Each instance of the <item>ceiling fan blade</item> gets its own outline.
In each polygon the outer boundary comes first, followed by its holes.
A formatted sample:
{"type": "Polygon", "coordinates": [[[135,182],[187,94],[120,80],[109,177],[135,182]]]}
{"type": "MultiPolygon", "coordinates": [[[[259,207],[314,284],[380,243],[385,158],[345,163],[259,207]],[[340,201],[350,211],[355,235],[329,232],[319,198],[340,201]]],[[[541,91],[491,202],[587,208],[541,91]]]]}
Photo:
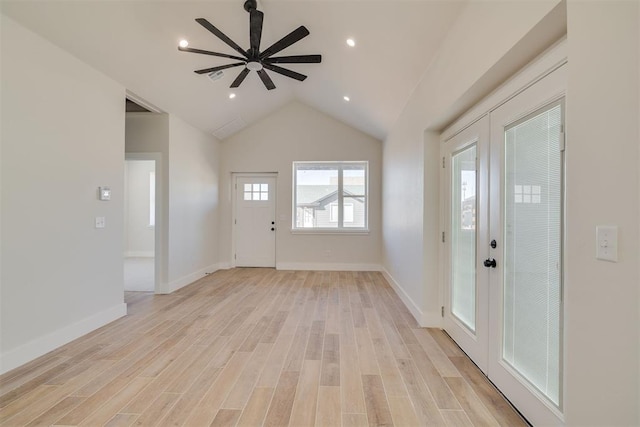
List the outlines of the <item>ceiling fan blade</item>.
{"type": "Polygon", "coordinates": [[[300,26],[265,50],[260,55],[260,59],[265,59],[295,43],[310,34],[306,27],[300,26]]]}
{"type": "Polygon", "coordinates": [[[276,87],[275,85],[264,69],[262,69],[257,71],[257,72],[266,88],[269,90],[275,89],[276,87]]]}
{"type": "Polygon", "coordinates": [[[205,28],[235,50],[245,57],[247,57],[246,52],[237,44],[208,21],[203,18],[197,18],[196,21],[205,28]]]}
{"type": "Polygon", "coordinates": [[[236,88],[240,86],[240,85],[249,73],[250,71],[249,69],[245,68],[246,69],[242,70],[233,82],[230,87],[231,88],[236,88]]]}
{"type": "Polygon", "coordinates": [[[297,55],[293,56],[288,56],[278,57],[266,58],[263,60],[269,63],[321,63],[321,55],[297,55]]]}
{"type": "Polygon", "coordinates": [[[263,22],[264,13],[255,9],[251,9],[250,14],[250,47],[252,52],[255,52],[256,56],[259,52],[263,22]]]}
{"type": "Polygon", "coordinates": [[[240,63],[236,63],[219,66],[205,69],[195,70],[195,73],[200,74],[204,74],[213,72],[221,70],[238,66],[242,65],[246,65],[245,64],[244,62],[238,62],[240,63]]]}
{"type": "Polygon", "coordinates": [[[240,60],[244,61],[246,59],[240,57],[226,54],[209,51],[198,49],[186,47],[185,48],[181,47],[178,47],[178,50],[186,52],[202,54],[214,56],[240,60]]]}
{"type": "Polygon", "coordinates": [[[266,63],[263,63],[264,68],[268,69],[275,72],[286,76],[300,81],[304,81],[307,77],[306,75],[301,74],[294,71],[290,70],[277,66],[266,63]]]}

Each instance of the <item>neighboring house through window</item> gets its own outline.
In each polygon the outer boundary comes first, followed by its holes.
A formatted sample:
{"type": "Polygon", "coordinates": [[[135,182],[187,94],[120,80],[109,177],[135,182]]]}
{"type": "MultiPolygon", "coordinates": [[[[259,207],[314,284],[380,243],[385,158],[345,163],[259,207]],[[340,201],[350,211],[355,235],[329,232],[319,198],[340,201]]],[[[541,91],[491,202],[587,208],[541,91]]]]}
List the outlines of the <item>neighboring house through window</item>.
{"type": "Polygon", "coordinates": [[[335,231],[346,230],[367,230],[368,166],[368,162],[294,162],[294,229],[310,229],[335,231]]]}

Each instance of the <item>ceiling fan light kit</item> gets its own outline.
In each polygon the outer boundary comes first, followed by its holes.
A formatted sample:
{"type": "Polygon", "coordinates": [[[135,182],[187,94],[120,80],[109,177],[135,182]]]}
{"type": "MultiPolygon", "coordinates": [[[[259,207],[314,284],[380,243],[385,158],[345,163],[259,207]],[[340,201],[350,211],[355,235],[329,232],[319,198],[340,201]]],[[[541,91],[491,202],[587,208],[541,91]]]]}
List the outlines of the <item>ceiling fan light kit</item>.
{"type": "Polygon", "coordinates": [[[250,15],[249,35],[250,47],[246,51],[242,48],[207,20],[203,18],[196,18],[197,22],[241,55],[239,56],[192,48],[181,42],[177,50],[181,51],[233,59],[240,61],[229,64],[198,70],[194,73],[211,75],[224,69],[245,66],[232,83],[231,88],[239,87],[251,70],[256,72],[268,90],[276,88],[266,69],[299,81],[305,80],[307,76],[286,68],[273,64],[284,63],[321,63],[321,55],[303,55],[272,57],[277,53],[283,50],[307,36],[309,32],[306,27],[300,26],[261,52],[260,47],[264,14],[258,10],[256,0],[246,0],[243,7],[250,15]]]}

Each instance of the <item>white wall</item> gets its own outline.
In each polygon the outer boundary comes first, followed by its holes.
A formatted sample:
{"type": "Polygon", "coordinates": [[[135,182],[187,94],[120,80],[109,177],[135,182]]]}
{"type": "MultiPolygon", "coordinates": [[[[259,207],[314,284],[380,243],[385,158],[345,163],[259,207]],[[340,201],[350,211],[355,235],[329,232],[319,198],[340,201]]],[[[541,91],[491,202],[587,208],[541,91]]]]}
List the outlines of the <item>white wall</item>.
{"type": "Polygon", "coordinates": [[[219,197],[218,192],[219,180],[220,144],[214,136],[203,133],[172,114],[169,118],[169,230],[168,241],[169,252],[168,277],[170,291],[180,288],[219,268],[219,234],[218,230],[219,210],[219,197]]]}
{"type": "Polygon", "coordinates": [[[640,115],[638,91],[640,77],[638,35],[638,2],[599,1],[595,2],[568,1],[568,41],[569,73],[566,122],[567,136],[566,202],[567,206],[567,280],[565,301],[566,311],[566,420],[571,425],[639,425],[639,348],[638,284],[640,280],[637,263],[640,252],[638,158],[640,136],[638,126],[640,115]],[[613,263],[595,260],[595,229],[597,225],[617,225],[619,229],[619,263],[613,263]]]}
{"type": "Polygon", "coordinates": [[[438,128],[450,121],[483,92],[493,89],[494,81],[486,76],[489,71],[502,75],[509,71],[514,72],[526,57],[532,59],[556,28],[535,28],[539,21],[553,9],[558,1],[515,1],[469,2],[445,39],[440,51],[425,73],[384,143],[383,186],[383,262],[389,279],[419,322],[425,326],[439,326],[441,300],[438,289],[440,232],[439,227],[439,170],[440,166],[438,128]],[[511,50],[530,32],[535,31],[539,44],[531,43],[530,55],[514,55],[511,50]]]}
{"type": "Polygon", "coordinates": [[[125,214],[124,222],[125,232],[125,246],[124,255],[131,257],[153,257],[155,248],[154,236],[155,232],[154,226],[150,226],[150,193],[151,187],[150,174],[155,172],[155,162],[150,160],[127,160],[125,164],[125,192],[124,196],[125,214]]]}
{"type": "Polygon", "coordinates": [[[1,131],[2,153],[1,176],[2,187],[1,320],[1,371],[7,371],[125,314],[127,309],[123,301],[123,217],[124,88],[70,55],[2,15],[1,25],[1,131]],[[98,186],[111,186],[112,201],[99,201],[97,195],[98,186]],[[106,217],[106,229],[94,229],[95,216],[106,217]]]}
{"type": "Polygon", "coordinates": [[[293,102],[259,122],[224,141],[222,145],[221,184],[220,250],[222,259],[230,263],[232,251],[232,222],[231,211],[232,187],[231,182],[232,172],[278,172],[277,197],[276,263],[278,268],[357,269],[378,269],[380,264],[381,219],[381,142],[299,102],[293,102]],[[349,160],[369,160],[369,234],[356,235],[332,234],[292,234],[292,161],[345,161],[349,160]]]}

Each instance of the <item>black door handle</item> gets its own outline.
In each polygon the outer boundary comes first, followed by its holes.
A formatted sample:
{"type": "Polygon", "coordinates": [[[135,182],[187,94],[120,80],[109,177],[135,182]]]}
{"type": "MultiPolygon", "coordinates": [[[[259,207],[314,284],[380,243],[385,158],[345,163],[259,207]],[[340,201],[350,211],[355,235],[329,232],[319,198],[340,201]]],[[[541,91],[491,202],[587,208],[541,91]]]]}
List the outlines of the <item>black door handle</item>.
{"type": "Polygon", "coordinates": [[[489,258],[484,261],[484,266],[487,267],[496,268],[497,264],[495,259],[491,258],[489,258]]]}
{"type": "Polygon", "coordinates": [[[272,226],[271,231],[274,231],[276,229],[273,227],[272,226]]]}

